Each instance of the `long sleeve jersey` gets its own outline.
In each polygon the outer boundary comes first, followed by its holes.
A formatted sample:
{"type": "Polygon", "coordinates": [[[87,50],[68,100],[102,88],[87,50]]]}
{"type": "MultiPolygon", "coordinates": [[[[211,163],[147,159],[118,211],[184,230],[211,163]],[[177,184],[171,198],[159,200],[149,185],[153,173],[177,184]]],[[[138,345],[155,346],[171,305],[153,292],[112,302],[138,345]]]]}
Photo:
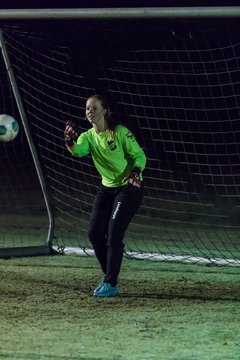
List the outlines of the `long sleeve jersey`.
{"type": "Polygon", "coordinates": [[[117,187],[126,184],[126,182],[122,182],[125,177],[128,176],[132,169],[136,166],[144,170],[146,163],[146,157],[144,152],[138,143],[135,137],[129,129],[122,125],[117,125],[113,136],[111,131],[107,130],[101,133],[97,133],[95,129],[92,128],[82,133],[77,140],[72,146],[66,146],[72,155],[78,157],[82,157],[91,154],[96,168],[101,176],[103,185],[109,187],[117,187]]]}

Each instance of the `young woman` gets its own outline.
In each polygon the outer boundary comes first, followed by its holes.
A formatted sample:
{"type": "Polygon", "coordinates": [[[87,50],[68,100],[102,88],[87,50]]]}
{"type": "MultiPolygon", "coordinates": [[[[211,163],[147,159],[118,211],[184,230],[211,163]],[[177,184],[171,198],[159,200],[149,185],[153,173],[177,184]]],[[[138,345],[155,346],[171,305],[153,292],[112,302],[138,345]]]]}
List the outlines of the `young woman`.
{"type": "Polygon", "coordinates": [[[82,157],[90,153],[94,163],[102,178],[102,182],[97,191],[92,210],[89,227],[89,239],[92,244],[96,257],[100,265],[104,275],[103,280],[96,288],[92,294],[97,297],[113,297],[119,294],[117,283],[123,257],[124,245],[123,240],[125,232],[132,218],[136,212],[140,204],[143,194],[142,172],[146,164],[146,157],[142,149],[129,129],[122,125],[114,122],[111,116],[109,107],[105,99],[99,95],[93,95],[86,101],[86,118],[92,126],[89,130],[80,134],[79,128],[74,122],[67,122],[64,133],[66,145],[73,156],[82,157]]]}

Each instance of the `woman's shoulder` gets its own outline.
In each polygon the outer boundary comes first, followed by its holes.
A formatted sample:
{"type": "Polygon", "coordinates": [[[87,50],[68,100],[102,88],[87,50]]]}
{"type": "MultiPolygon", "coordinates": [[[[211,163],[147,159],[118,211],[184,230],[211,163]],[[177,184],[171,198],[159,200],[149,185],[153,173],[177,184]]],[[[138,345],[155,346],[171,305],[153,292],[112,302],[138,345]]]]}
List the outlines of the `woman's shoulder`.
{"type": "Polygon", "coordinates": [[[88,129],[81,133],[85,135],[84,136],[88,137],[94,135],[95,131],[93,127],[89,129],[88,129]]]}
{"type": "Polygon", "coordinates": [[[117,132],[119,132],[124,133],[129,131],[128,127],[126,125],[122,124],[118,124],[116,127],[117,132]]]}
{"type": "Polygon", "coordinates": [[[79,139],[81,139],[83,141],[88,141],[92,138],[93,134],[92,129],[93,128],[88,129],[82,132],[81,133],[79,137],[79,139]]]}

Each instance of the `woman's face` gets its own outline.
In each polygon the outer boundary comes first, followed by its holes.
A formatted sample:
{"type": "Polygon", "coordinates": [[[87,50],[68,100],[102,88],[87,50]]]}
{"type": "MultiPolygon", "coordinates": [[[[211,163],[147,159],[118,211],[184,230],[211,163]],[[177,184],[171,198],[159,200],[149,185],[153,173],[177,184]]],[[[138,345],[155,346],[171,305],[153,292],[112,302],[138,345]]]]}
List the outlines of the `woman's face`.
{"type": "Polygon", "coordinates": [[[90,98],[87,100],[86,107],[86,117],[91,124],[97,126],[104,123],[105,122],[105,118],[104,118],[106,113],[106,109],[104,109],[101,103],[102,102],[95,98],[90,98]]]}

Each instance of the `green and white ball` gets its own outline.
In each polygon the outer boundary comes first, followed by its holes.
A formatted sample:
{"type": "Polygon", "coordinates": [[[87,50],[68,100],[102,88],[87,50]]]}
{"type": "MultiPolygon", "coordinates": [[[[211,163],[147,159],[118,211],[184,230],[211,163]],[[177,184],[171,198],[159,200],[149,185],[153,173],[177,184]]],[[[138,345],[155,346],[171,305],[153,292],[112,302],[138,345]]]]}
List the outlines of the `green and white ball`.
{"type": "Polygon", "coordinates": [[[13,140],[18,134],[19,130],[19,126],[17,121],[11,116],[5,114],[1,114],[3,115],[0,115],[0,141],[3,142],[8,142],[13,140]]]}

